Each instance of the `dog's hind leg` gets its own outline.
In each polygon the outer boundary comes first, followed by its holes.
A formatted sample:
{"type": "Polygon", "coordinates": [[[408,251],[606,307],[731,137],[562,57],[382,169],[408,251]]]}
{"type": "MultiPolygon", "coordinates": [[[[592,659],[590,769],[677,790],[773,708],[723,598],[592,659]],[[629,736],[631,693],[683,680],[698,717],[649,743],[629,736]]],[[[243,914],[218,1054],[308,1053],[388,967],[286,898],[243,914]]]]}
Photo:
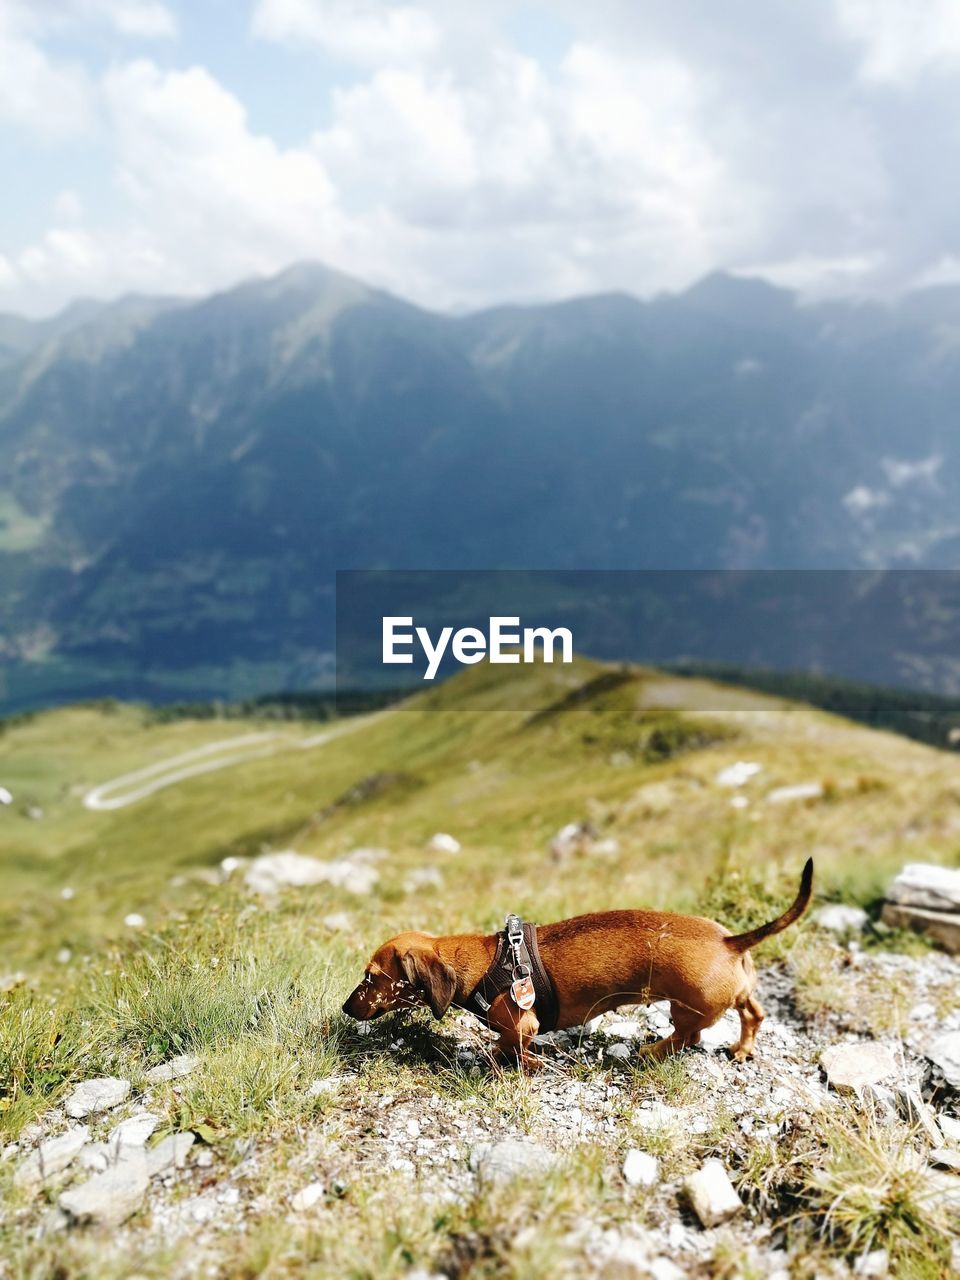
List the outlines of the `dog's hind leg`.
{"type": "Polygon", "coordinates": [[[701,1031],[716,1021],[716,1017],[696,1011],[676,1002],[671,1002],[671,1016],[673,1023],[672,1033],[651,1045],[642,1047],[641,1054],[660,1060],[671,1054],[699,1043],[701,1031]]]}
{"type": "Polygon", "coordinates": [[[748,993],[739,998],[735,1005],[740,1018],[741,1034],[738,1043],[729,1049],[731,1057],[738,1062],[742,1062],[753,1056],[756,1036],[760,1026],[765,1017],[765,1011],[753,993],[748,993]]]}

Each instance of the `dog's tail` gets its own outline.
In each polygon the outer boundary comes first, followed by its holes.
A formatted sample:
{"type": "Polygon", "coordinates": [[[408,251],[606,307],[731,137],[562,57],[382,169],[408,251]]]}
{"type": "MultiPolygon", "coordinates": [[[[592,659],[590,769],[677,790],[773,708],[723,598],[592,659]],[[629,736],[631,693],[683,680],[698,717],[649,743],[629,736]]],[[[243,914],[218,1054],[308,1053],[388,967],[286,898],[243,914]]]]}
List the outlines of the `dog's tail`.
{"type": "Polygon", "coordinates": [[[746,933],[725,938],[724,942],[733,950],[739,953],[743,953],[759,944],[763,940],[784,930],[803,915],[811,899],[813,879],[813,859],[809,857],[803,868],[798,895],[790,907],[776,919],[746,933]]]}

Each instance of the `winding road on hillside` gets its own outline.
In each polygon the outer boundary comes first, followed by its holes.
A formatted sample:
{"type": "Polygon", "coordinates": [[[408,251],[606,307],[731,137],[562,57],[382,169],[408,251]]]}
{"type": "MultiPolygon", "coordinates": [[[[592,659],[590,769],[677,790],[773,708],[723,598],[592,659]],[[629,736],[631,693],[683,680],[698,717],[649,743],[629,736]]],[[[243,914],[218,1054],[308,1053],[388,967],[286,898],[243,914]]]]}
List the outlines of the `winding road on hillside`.
{"type": "Polygon", "coordinates": [[[395,709],[389,708],[369,715],[353,718],[323,732],[305,737],[295,737],[275,731],[265,731],[240,735],[204,745],[112,779],[93,788],[83,798],[84,807],[93,811],[110,811],[120,809],[144,799],[160,790],[192,778],[292,750],[306,750],[322,746],[374,722],[395,709]]]}

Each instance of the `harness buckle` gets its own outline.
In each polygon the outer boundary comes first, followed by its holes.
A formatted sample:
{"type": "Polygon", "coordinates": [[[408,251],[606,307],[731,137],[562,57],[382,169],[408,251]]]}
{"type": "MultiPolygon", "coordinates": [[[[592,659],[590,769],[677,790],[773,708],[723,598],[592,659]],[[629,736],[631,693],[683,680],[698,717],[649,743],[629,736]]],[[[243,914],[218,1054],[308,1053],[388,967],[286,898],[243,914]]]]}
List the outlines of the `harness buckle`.
{"type": "Polygon", "coordinates": [[[523,943],[524,936],[521,918],[515,914],[511,913],[506,916],[505,923],[505,929],[507,940],[515,953],[523,943]]]}

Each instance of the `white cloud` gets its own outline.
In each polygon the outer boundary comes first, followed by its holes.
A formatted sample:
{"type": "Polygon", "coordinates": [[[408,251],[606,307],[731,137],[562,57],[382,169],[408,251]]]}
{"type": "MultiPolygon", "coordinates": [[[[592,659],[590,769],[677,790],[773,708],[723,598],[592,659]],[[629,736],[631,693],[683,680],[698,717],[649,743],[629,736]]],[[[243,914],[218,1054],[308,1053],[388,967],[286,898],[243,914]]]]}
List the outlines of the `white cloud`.
{"type": "Polygon", "coordinates": [[[953,285],[960,284],[960,254],[943,254],[920,272],[913,283],[919,288],[934,287],[944,285],[953,285]]]}
{"type": "Polygon", "coordinates": [[[103,81],[104,100],[114,135],[121,185],[154,226],[197,233],[202,252],[216,251],[217,244],[245,239],[269,256],[271,246],[285,245],[300,248],[321,229],[335,196],[320,162],[305,149],[280,149],[270,138],[250,132],[244,106],[201,67],[167,73],[143,59],[109,71],[103,81]]]}
{"type": "Polygon", "coordinates": [[[318,159],[305,149],[284,150],[249,129],[243,105],[202,68],[167,73],[144,59],[108,70],[102,82],[102,108],[115,145],[118,183],[133,213],[123,225],[95,230],[56,226],[19,255],[17,266],[32,285],[113,292],[132,288],[171,292],[194,292],[231,282],[239,275],[273,269],[324,241],[336,218],[334,193],[318,159]]]}
{"type": "Polygon", "coordinates": [[[867,515],[871,511],[884,508],[890,504],[891,499],[889,494],[882,490],[875,490],[861,484],[850,490],[843,498],[843,505],[851,515],[859,517],[867,515]]]}
{"type": "Polygon", "coordinates": [[[74,228],[54,227],[45,233],[41,241],[30,246],[18,256],[17,265],[20,274],[28,283],[44,285],[51,280],[68,279],[75,287],[86,288],[100,279],[105,263],[105,255],[94,239],[86,232],[74,228]]]}
{"type": "Polygon", "coordinates": [[[177,34],[178,26],[175,14],[167,5],[151,0],[63,0],[64,7],[73,11],[79,20],[104,21],[122,34],[146,38],[171,37],[177,34]]]}
{"type": "Polygon", "coordinates": [[[264,39],[292,45],[312,44],[345,61],[365,66],[396,65],[419,60],[435,51],[440,43],[440,31],[432,16],[419,6],[390,4],[382,0],[259,0],[254,12],[252,27],[254,35],[264,39]]]}
{"type": "Polygon", "coordinates": [[[532,59],[504,49],[491,50],[473,68],[389,68],[333,95],[332,125],[314,135],[311,143],[354,218],[350,239],[359,247],[367,240],[381,275],[391,285],[442,305],[478,304],[502,297],[556,296],[599,286],[643,290],[683,283],[738,245],[752,215],[743,211],[743,183],[735,193],[721,158],[704,138],[698,122],[702,106],[695,78],[674,58],[625,59],[593,45],[575,44],[552,78],[532,59]]]}
{"type": "Polygon", "coordinates": [[[843,296],[857,291],[857,285],[874,277],[884,264],[884,255],[878,251],[832,257],[804,254],[783,261],[750,263],[737,273],[748,276],[760,276],[779,286],[799,292],[809,297],[843,296]]]}
{"type": "Polygon", "coordinates": [[[82,218],[84,211],[83,203],[76,191],[71,188],[65,188],[58,192],[53,205],[54,215],[60,218],[72,221],[82,218]]]}
{"type": "Polygon", "coordinates": [[[890,484],[896,488],[915,483],[934,484],[943,462],[942,454],[933,454],[924,458],[910,460],[885,457],[881,459],[881,465],[890,484]]]}
{"type": "Polygon", "coordinates": [[[92,116],[92,91],[90,79],[82,67],[73,62],[52,59],[34,39],[32,33],[33,23],[20,5],[0,1],[0,121],[22,126],[48,137],[72,136],[89,126],[92,116]]]}
{"type": "Polygon", "coordinates": [[[925,0],[919,4],[912,0],[837,0],[837,14],[841,30],[862,46],[861,74],[867,80],[904,86],[926,71],[947,68],[960,62],[960,9],[955,0],[925,0]]]}
{"type": "Polygon", "coordinates": [[[94,78],[76,59],[54,55],[45,47],[50,37],[62,38],[87,27],[108,26],[123,35],[146,37],[175,35],[177,25],[173,11],[156,0],[43,0],[0,0],[0,121],[26,127],[47,138],[71,137],[89,130],[96,110],[94,78]]]}
{"type": "Polygon", "coordinates": [[[123,35],[148,38],[175,36],[178,28],[176,17],[172,9],[158,0],[39,0],[0,0],[0,19],[37,38],[50,34],[60,34],[85,27],[106,26],[123,35]]]}
{"type": "MultiPolygon", "coordinates": [[[[97,26],[127,41],[175,34],[174,9],[154,0],[0,0],[0,36],[12,73],[0,78],[0,117],[55,137],[88,128],[115,176],[112,190],[97,191],[79,177],[89,210],[44,192],[34,244],[1,246],[49,301],[63,301],[84,275],[87,291],[144,288],[200,291],[304,257],[318,258],[430,305],[462,307],[618,288],[645,294],[682,286],[714,267],[757,273],[810,294],[892,292],[913,281],[954,277],[960,242],[948,173],[956,166],[960,79],[950,73],[960,54],[960,4],[943,0],[912,6],[905,0],[758,0],[731,15],[702,0],[690,3],[558,0],[526,29],[509,0],[257,0],[250,30],[302,77],[317,58],[317,107],[295,120],[294,141],[279,142],[249,119],[243,101],[202,66],[184,66],[179,45],[163,47],[180,65],[163,67],[122,53],[102,75],[70,53],[69,33],[97,26]]],[[[225,4],[224,22],[247,21],[225,4]]]]}

